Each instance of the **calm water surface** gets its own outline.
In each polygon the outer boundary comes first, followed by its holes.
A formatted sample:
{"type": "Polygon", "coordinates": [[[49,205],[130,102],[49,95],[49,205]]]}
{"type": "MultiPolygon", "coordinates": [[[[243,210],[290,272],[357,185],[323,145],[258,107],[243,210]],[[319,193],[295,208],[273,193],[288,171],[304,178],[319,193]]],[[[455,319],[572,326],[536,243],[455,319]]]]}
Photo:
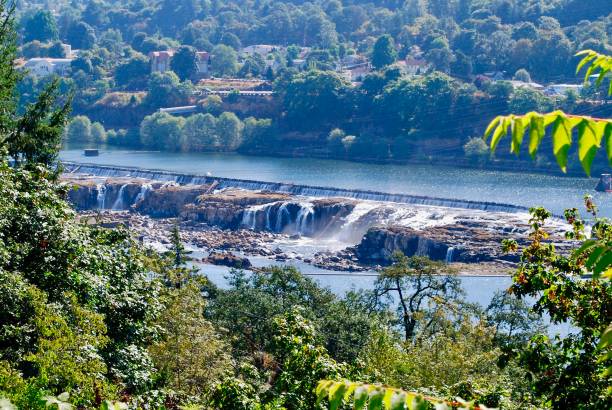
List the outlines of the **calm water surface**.
{"type": "Polygon", "coordinates": [[[232,154],[198,153],[172,153],[104,148],[98,157],[84,157],[82,149],[65,149],[60,154],[61,160],[109,165],[139,167],[197,174],[210,173],[214,176],[354,189],[374,190],[386,192],[505,203],[530,207],[538,205],[543,206],[560,215],[566,207],[582,207],[582,199],[585,193],[593,194],[603,216],[612,216],[612,195],[593,191],[598,179],[555,176],[423,165],[388,165],[357,163],[345,161],[298,158],[257,157],[232,154]]]}

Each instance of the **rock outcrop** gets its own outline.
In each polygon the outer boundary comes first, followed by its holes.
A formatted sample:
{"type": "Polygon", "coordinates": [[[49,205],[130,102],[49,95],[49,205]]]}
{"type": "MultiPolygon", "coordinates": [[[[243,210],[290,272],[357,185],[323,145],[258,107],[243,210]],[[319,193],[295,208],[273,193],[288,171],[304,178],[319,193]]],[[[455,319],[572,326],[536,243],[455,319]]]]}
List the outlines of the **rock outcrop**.
{"type": "Polygon", "coordinates": [[[203,262],[211,264],[221,266],[226,266],[231,268],[240,269],[248,269],[252,266],[248,258],[243,258],[236,255],[230,252],[212,252],[203,262]]]}

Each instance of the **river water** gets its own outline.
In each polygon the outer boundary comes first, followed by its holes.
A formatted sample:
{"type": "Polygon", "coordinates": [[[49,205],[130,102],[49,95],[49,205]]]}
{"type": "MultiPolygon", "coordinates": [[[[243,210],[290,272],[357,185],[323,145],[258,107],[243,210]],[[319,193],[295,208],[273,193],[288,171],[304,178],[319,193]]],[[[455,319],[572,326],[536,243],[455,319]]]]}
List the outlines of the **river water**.
{"type": "Polygon", "coordinates": [[[529,207],[534,206],[543,206],[557,214],[562,214],[564,209],[570,207],[582,208],[582,198],[587,193],[593,195],[602,216],[612,217],[612,195],[593,191],[598,179],[580,178],[535,174],[421,165],[391,165],[371,164],[334,160],[295,158],[256,157],[233,154],[203,153],[172,153],[148,151],[127,150],[110,147],[102,149],[98,157],[84,157],[82,149],[65,149],[60,154],[61,160],[107,165],[137,167],[203,175],[209,173],[217,177],[222,177],[354,189],[370,190],[404,194],[504,203],[529,207]]]}
{"type": "MultiPolygon", "coordinates": [[[[612,195],[594,192],[597,179],[551,176],[535,174],[421,165],[387,165],[356,163],[344,161],[298,158],[255,157],[232,154],[190,153],[168,153],[118,149],[110,147],[102,149],[98,157],[84,157],[82,149],[65,149],[60,154],[60,159],[66,161],[161,170],[191,174],[210,175],[218,177],[378,191],[393,193],[511,204],[527,207],[544,206],[556,214],[561,214],[566,207],[582,207],[582,197],[587,193],[593,195],[602,215],[612,217],[612,195]]],[[[318,268],[297,260],[279,262],[263,257],[248,257],[255,267],[284,264],[292,265],[338,295],[343,295],[346,291],[371,288],[376,278],[376,272],[354,273],[335,272],[318,268]]],[[[511,283],[511,277],[489,276],[461,276],[467,300],[487,306],[495,292],[507,289],[511,283]]],[[[210,265],[199,265],[200,270],[219,286],[226,287],[228,268],[210,265]]],[[[566,334],[570,328],[566,325],[551,326],[550,332],[566,334]]],[[[290,245],[298,248],[297,253],[303,253],[304,243],[290,245]]],[[[328,246],[317,242],[315,248],[328,246]]]]}

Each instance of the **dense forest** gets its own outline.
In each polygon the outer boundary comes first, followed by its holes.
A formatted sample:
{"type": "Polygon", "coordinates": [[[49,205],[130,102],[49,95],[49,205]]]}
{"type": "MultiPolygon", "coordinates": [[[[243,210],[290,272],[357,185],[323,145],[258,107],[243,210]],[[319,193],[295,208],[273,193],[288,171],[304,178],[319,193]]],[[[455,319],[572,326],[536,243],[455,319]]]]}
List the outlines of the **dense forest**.
{"type": "MultiPolygon", "coordinates": [[[[78,50],[61,82],[62,91],[75,90],[74,113],[87,117],[97,128],[92,134],[85,118],[80,118],[68,140],[93,144],[104,142],[161,149],[191,151],[233,151],[385,161],[455,159],[478,165],[490,160],[487,150],[471,138],[481,136],[488,118],[511,112],[545,111],[560,108],[573,113],[604,117],[610,114],[609,97],[591,84],[552,94],[527,85],[581,84],[574,71],[577,50],[588,49],[603,53],[611,51],[612,22],[608,5],[599,1],[474,0],[352,1],[146,1],[19,1],[19,54],[26,59],[38,57],[65,57],[62,42],[78,50]],[[211,53],[209,76],[261,80],[260,88],[274,91],[273,96],[254,97],[242,96],[237,89],[224,96],[201,94],[209,89],[195,77],[195,51],[211,53]],[[183,128],[186,120],[167,114],[145,118],[160,108],[196,105],[191,123],[208,124],[195,134],[192,127],[183,128]],[[166,50],[177,51],[168,71],[152,73],[148,53],[166,50]],[[243,54],[244,47],[261,44],[274,46],[269,53],[243,54]],[[346,68],[368,66],[358,78],[346,78],[346,68]],[[225,127],[216,125],[214,119],[224,113],[225,127]]],[[[50,79],[28,76],[20,86],[21,105],[28,103],[50,79]]],[[[536,165],[546,167],[552,159],[542,153],[536,165]]],[[[507,157],[500,151],[497,163],[507,157]]],[[[595,164],[606,164],[602,156],[595,164]]]]}

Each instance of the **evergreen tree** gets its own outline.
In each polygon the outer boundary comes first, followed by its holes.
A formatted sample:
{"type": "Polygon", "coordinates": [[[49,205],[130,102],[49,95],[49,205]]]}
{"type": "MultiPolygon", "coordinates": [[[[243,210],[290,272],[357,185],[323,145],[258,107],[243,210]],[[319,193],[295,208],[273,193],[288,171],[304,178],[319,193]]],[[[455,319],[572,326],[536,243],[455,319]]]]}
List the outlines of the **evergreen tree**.
{"type": "Polygon", "coordinates": [[[395,47],[394,42],[391,36],[387,35],[382,35],[384,36],[379,37],[374,45],[371,58],[373,66],[377,69],[380,69],[386,66],[394,63],[397,59],[397,51],[395,47]]]}

